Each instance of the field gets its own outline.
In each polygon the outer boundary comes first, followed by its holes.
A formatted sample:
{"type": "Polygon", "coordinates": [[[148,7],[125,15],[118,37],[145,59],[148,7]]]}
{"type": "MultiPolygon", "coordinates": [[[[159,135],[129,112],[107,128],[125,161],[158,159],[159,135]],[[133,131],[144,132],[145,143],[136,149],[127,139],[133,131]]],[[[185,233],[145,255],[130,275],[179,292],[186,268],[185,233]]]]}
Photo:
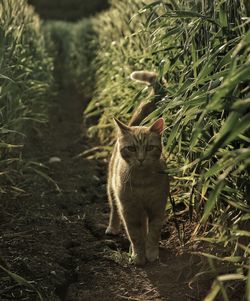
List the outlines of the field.
{"type": "MultiPolygon", "coordinates": [[[[250,300],[249,240],[250,234],[250,148],[250,93],[250,8],[247,1],[180,1],[111,1],[109,8],[93,17],[84,18],[73,23],[63,20],[75,20],[70,11],[58,21],[42,20],[25,1],[0,1],[1,31],[0,40],[1,84],[0,93],[1,129],[0,154],[0,218],[1,231],[0,268],[0,300],[128,300],[250,300]],[[166,219],[162,232],[160,263],[140,268],[128,264],[129,243],[123,233],[117,240],[104,235],[108,219],[108,208],[105,189],[107,164],[115,139],[114,115],[126,123],[141,101],[149,98],[149,87],[131,81],[129,74],[135,70],[148,70],[157,72],[159,80],[165,81],[164,94],[157,107],[142,123],[146,124],[162,116],[167,124],[164,133],[164,152],[167,159],[167,172],[171,177],[171,195],[174,202],[167,202],[166,219]]],[[[97,0],[92,7],[93,12],[99,9],[97,0]]]]}

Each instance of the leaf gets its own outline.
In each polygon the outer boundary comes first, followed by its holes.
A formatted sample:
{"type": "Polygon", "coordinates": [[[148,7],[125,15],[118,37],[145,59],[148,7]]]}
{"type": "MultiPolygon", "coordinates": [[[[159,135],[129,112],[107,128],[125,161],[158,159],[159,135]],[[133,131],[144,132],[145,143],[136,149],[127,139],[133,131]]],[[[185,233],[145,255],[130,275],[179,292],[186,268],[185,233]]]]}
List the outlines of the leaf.
{"type": "Polygon", "coordinates": [[[162,4],[162,1],[160,0],[156,1],[154,1],[149,4],[144,6],[139,12],[144,12],[144,11],[152,8],[161,4],[162,4]]]}
{"type": "Polygon", "coordinates": [[[40,170],[36,168],[32,167],[27,167],[27,169],[29,169],[33,171],[39,175],[43,178],[47,180],[47,181],[52,183],[52,185],[53,183],[55,187],[58,192],[61,192],[61,190],[57,183],[49,176],[47,174],[40,170]]]}
{"type": "Polygon", "coordinates": [[[241,256],[236,256],[220,257],[209,253],[201,252],[197,252],[197,254],[204,256],[208,258],[214,259],[216,260],[228,262],[235,263],[241,262],[242,258],[241,256]]]}
{"type": "Polygon", "coordinates": [[[246,130],[250,128],[250,113],[247,114],[241,118],[240,114],[237,112],[232,112],[230,114],[221,128],[219,132],[216,136],[215,142],[205,151],[203,157],[202,155],[202,160],[204,160],[210,157],[221,147],[228,144],[233,140],[240,134],[243,134],[246,130]]]}
{"type": "Polygon", "coordinates": [[[247,301],[250,301],[250,268],[248,271],[247,282],[246,287],[247,285],[246,292],[247,301]]]}
{"type": "Polygon", "coordinates": [[[165,17],[180,18],[198,18],[205,19],[205,20],[213,23],[217,25],[220,25],[214,19],[206,17],[205,15],[199,13],[194,11],[182,10],[174,10],[170,12],[168,12],[160,16],[161,18],[165,17]]]}
{"type": "Polygon", "coordinates": [[[243,275],[239,273],[240,274],[236,274],[236,273],[234,274],[227,274],[218,276],[217,279],[220,281],[225,281],[240,280],[246,280],[246,277],[243,275]]]}
{"type": "Polygon", "coordinates": [[[179,131],[179,130],[181,123],[181,119],[180,119],[176,121],[174,125],[168,138],[166,148],[168,149],[172,143],[173,141],[176,137],[179,131]]]}
{"type": "Polygon", "coordinates": [[[221,180],[215,185],[214,191],[210,193],[210,195],[205,205],[204,211],[203,215],[201,219],[201,223],[205,223],[206,222],[208,218],[211,213],[211,212],[215,206],[219,195],[224,186],[224,182],[225,181],[221,180]]]}
{"type": "Polygon", "coordinates": [[[32,284],[22,277],[12,272],[11,272],[7,269],[1,265],[0,264],[0,269],[1,269],[6,273],[16,282],[21,285],[27,286],[27,287],[31,289],[31,290],[36,292],[40,300],[43,301],[43,298],[39,291],[35,288],[32,284]]]}
{"type": "Polygon", "coordinates": [[[211,288],[209,292],[203,300],[204,301],[211,301],[215,300],[216,297],[220,291],[220,284],[219,286],[218,282],[214,281],[211,288]]]}
{"type": "Polygon", "coordinates": [[[18,145],[10,144],[2,142],[0,142],[0,149],[3,148],[13,149],[14,148],[23,148],[23,145],[18,145]]]}
{"type": "Polygon", "coordinates": [[[242,230],[232,230],[232,233],[236,235],[237,236],[243,236],[250,237],[250,231],[242,230]]]}
{"type": "Polygon", "coordinates": [[[13,83],[15,83],[12,79],[7,76],[6,76],[2,74],[0,74],[0,78],[9,80],[10,81],[13,83]]]}
{"type": "Polygon", "coordinates": [[[246,98],[248,99],[241,99],[234,102],[231,108],[233,110],[238,111],[236,112],[241,112],[246,110],[250,108],[250,98],[246,98]]]}
{"type": "Polygon", "coordinates": [[[250,63],[246,63],[237,68],[232,64],[231,70],[227,77],[225,79],[221,86],[217,89],[209,104],[207,108],[209,110],[216,110],[218,105],[220,104],[220,100],[224,97],[238,84],[243,81],[247,81],[250,80],[250,63]]]}

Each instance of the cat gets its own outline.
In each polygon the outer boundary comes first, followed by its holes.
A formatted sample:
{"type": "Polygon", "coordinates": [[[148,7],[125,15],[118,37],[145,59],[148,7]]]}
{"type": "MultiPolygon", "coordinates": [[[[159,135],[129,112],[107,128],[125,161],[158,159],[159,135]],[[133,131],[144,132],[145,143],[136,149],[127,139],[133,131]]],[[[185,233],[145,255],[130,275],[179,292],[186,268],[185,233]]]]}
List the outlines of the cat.
{"type": "Polygon", "coordinates": [[[146,261],[153,262],[159,258],[159,245],[160,233],[164,216],[167,199],[169,195],[169,179],[167,174],[163,172],[166,168],[166,164],[162,152],[162,133],[164,129],[164,118],[159,118],[151,126],[140,126],[141,121],[153,111],[156,107],[157,102],[161,99],[162,85],[157,79],[157,74],[153,72],[143,71],[136,71],[131,74],[132,79],[138,81],[143,82],[153,87],[150,101],[142,103],[133,115],[128,125],[115,118],[114,119],[117,130],[117,140],[110,160],[109,167],[107,190],[110,208],[110,215],[109,224],[106,230],[106,234],[116,235],[120,232],[121,222],[123,222],[127,235],[131,243],[132,251],[132,261],[137,265],[144,265],[146,261]]]}

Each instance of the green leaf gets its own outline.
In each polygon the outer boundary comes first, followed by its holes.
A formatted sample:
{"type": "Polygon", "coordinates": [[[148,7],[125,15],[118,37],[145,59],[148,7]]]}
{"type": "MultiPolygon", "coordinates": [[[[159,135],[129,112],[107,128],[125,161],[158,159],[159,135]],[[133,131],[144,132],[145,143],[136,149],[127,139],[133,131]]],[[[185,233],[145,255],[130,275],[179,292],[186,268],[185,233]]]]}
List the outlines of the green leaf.
{"type": "Polygon", "coordinates": [[[27,286],[29,288],[33,291],[35,291],[39,297],[40,300],[43,301],[42,295],[40,293],[32,284],[22,277],[8,270],[4,267],[1,265],[0,264],[0,269],[1,269],[7,274],[16,282],[21,285],[27,286]]]}
{"type": "Polygon", "coordinates": [[[2,74],[0,74],[0,78],[9,80],[10,81],[13,83],[15,83],[12,79],[7,76],[6,76],[2,74]]]}
{"type": "Polygon", "coordinates": [[[244,111],[250,108],[250,98],[245,98],[247,99],[241,99],[234,102],[231,108],[233,110],[240,112],[244,111]]]}
{"type": "Polygon", "coordinates": [[[215,94],[212,98],[207,108],[209,110],[216,110],[222,98],[226,96],[231,91],[236,87],[236,85],[243,81],[249,81],[250,79],[250,63],[248,62],[241,66],[237,68],[233,65],[233,61],[231,65],[232,66],[230,72],[220,87],[216,90],[215,94]]]}
{"type": "Polygon", "coordinates": [[[233,140],[240,134],[243,134],[246,130],[250,128],[250,113],[247,114],[241,118],[241,115],[237,112],[232,112],[230,114],[221,128],[219,132],[216,136],[216,138],[213,144],[209,146],[209,147],[205,152],[202,158],[202,160],[206,159],[210,157],[221,147],[228,144],[233,140]]]}
{"type": "Polygon", "coordinates": [[[212,286],[209,292],[203,300],[204,301],[211,301],[215,300],[216,297],[220,291],[220,284],[219,286],[218,282],[215,281],[212,286]]]}
{"type": "Polygon", "coordinates": [[[210,193],[210,195],[207,201],[206,201],[203,215],[201,219],[201,222],[204,223],[206,222],[213,209],[215,206],[221,191],[223,189],[224,185],[224,181],[222,180],[220,180],[215,186],[214,191],[210,193]]]}
{"type": "Polygon", "coordinates": [[[250,301],[250,268],[248,271],[247,282],[247,284],[246,287],[247,285],[246,292],[247,301],[250,301]]]}

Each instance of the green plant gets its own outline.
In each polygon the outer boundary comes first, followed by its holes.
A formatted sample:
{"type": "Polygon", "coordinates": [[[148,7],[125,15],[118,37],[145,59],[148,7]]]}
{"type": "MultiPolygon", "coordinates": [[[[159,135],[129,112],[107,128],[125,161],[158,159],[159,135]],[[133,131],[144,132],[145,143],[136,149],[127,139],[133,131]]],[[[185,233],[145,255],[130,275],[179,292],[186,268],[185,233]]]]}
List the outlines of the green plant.
{"type": "Polygon", "coordinates": [[[29,288],[30,290],[35,292],[39,300],[43,301],[44,300],[40,292],[32,285],[30,281],[28,281],[22,277],[10,271],[4,267],[0,265],[0,270],[1,270],[17,283],[17,284],[21,286],[25,286],[29,288]]]}
{"type": "Polygon", "coordinates": [[[214,256],[219,260],[227,260],[231,263],[229,275],[218,279],[220,285],[214,285],[210,296],[206,300],[213,300],[220,291],[226,301],[230,294],[228,283],[233,280],[247,282],[249,247],[249,215],[250,211],[249,200],[249,174],[250,152],[249,145],[250,117],[249,113],[250,71],[250,44],[249,19],[243,1],[155,1],[148,4],[133,0],[124,3],[113,1],[111,10],[102,14],[92,21],[94,29],[98,34],[99,48],[95,62],[96,66],[96,87],[94,95],[86,111],[87,116],[100,116],[98,124],[90,128],[91,135],[97,133],[104,143],[109,142],[114,128],[112,121],[112,116],[120,116],[125,120],[131,116],[131,112],[145,94],[145,89],[127,79],[132,70],[154,70],[167,81],[166,96],[160,103],[158,109],[151,114],[145,122],[163,115],[166,121],[165,142],[169,165],[167,172],[174,176],[174,188],[173,193],[176,203],[180,202],[189,207],[190,219],[194,216],[198,223],[194,233],[195,239],[202,240],[215,244],[221,251],[214,256]]]}
{"type": "Polygon", "coordinates": [[[48,42],[48,48],[53,56],[55,57],[55,64],[57,69],[57,73],[63,85],[70,85],[74,84],[86,98],[91,97],[95,88],[95,65],[93,62],[96,56],[96,50],[98,47],[98,40],[95,32],[93,28],[91,19],[83,19],[75,23],[68,23],[61,21],[49,21],[44,24],[44,29],[48,42]]]}
{"type": "Polygon", "coordinates": [[[18,1],[2,0],[0,3],[0,62],[1,70],[0,79],[1,83],[0,96],[0,193],[4,192],[3,184],[6,179],[15,186],[15,178],[22,166],[22,151],[25,140],[25,135],[28,131],[31,124],[35,122],[46,122],[47,109],[48,103],[46,97],[51,89],[53,78],[52,74],[53,68],[53,64],[52,60],[47,53],[41,28],[38,16],[34,12],[32,8],[28,6],[25,0],[18,1]]]}

